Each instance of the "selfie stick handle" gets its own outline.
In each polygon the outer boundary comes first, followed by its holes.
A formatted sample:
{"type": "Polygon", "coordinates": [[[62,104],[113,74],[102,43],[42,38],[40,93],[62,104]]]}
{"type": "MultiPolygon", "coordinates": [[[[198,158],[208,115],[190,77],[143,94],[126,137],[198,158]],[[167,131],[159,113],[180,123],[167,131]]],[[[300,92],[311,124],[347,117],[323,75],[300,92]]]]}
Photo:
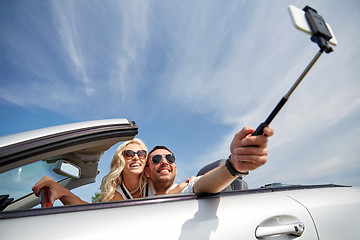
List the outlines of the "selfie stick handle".
{"type": "Polygon", "coordinates": [[[280,101],[265,121],[266,122],[261,123],[252,135],[252,136],[263,135],[263,129],[268,126],[275,117],[277,114],[285,104],[295,89],[300,83],[302,80],[312,67],[319,58],[324,51],[323,49],[320,49],[318,53],[315,56],[296,81],[287,93],[280,101]]]}

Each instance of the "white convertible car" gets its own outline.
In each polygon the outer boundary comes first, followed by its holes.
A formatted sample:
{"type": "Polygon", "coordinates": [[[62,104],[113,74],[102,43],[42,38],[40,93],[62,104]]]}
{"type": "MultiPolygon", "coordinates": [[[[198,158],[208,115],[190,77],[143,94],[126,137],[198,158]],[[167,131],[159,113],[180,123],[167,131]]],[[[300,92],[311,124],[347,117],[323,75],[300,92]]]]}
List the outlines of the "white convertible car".
{"type": "Polygon", "coordinates": [[[164,239],[274,239],[320,239],[325,240],[360,239],[360,232],[356,229],[359,225],[360,207],[360,188],[334,185],[296,186],[271,185],[257,189],[246,189],[246,185],[234,183],[236,190],[229,189],[218,194],[206,195],[185,194],[162,196],[115,202],[68,206],[59,206],[47,208],[32,208],[39,205],[39,199],[32,193],[31,188],[41,177],[48,175],[70,190],[94,182],[98,171],[98,165],[103,153],[116,143],[134,138],[139,131],[135,123],[124,119],[113,119],[70,124],[1,137],[0,141],[0,239],[47,239],[164,239]]]}

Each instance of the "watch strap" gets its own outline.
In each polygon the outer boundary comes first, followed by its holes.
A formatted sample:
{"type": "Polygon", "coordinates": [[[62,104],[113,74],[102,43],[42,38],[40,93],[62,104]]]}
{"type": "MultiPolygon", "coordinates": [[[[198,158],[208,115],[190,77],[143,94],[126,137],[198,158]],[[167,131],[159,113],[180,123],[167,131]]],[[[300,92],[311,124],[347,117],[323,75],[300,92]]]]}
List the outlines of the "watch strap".
{"type": "Polygon", "coordinates": [[[237,177],[244,176],[249,174],[249,172],[240,172],[236,170],[230,162],[229,159],[230,161],[231,154],[227,160],[226,159],[225,165],[229,172],[232,176],[237,177]]]}

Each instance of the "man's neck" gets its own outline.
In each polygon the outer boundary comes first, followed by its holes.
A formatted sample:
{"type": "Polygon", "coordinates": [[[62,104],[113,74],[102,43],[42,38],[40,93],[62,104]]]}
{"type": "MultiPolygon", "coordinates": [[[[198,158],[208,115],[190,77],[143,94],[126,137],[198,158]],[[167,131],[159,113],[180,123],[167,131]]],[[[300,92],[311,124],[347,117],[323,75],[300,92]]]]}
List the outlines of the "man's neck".
{"type": "Polygon", "coordinates": [[[154,183],[153,182],[154,188],[156,195],[162,195],[167,194],[169,190],[175,183],[175,181],[173,181],[173,182],[169,184],[169,183],[165,182],[167,183],[165,183],[160,182],[154,183]]]}

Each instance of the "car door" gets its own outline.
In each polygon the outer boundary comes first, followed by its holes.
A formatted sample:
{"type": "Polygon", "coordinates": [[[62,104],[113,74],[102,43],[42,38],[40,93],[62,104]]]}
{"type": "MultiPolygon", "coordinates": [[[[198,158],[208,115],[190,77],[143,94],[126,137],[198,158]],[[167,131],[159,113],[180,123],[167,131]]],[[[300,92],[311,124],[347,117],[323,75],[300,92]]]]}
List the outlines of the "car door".
{"type": "Polygon", "coordinates": [[[0,221],[0,231],[3,236],[13,239],[132,239],[246,239],[273,239],[277,240],[284,239],[318,239],[315,227],[309,214],[303,206],[291,198],[281,193],[266,190],[250,190],[231,193],[223,193],[211,196],[182,195],[157,197],[127,201],[84,205],[83,206],[55,207],[51,209],[36,209],[17,212],[4,212],[0,221]],[[294,233],[296,228],[304,228],[303,232],[299,234],[294,233]]]}

